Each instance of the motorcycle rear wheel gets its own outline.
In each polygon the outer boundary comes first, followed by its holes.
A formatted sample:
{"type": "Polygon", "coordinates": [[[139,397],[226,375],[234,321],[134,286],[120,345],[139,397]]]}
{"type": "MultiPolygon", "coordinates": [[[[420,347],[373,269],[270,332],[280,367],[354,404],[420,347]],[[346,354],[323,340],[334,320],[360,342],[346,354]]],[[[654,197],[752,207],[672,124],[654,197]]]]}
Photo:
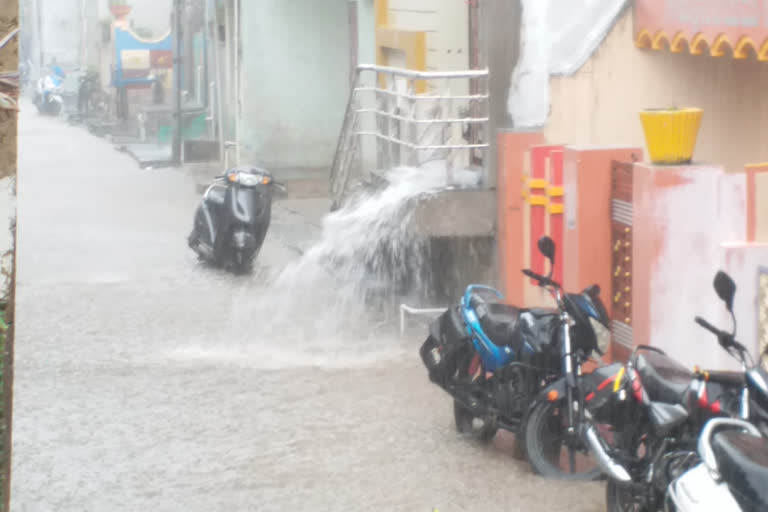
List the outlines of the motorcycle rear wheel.
{"type": "MultiPolygon", "coordinates": [[[[456,428],[459,433],[469,436],[481,442],[489,442],[495,435],[498,429],[495,422],[492,418],[479,416],[457,399],[454,399],[454,416],[456,428]]],[[[465,354],[457,371],[458,379],[467,383],[472,382],[472,376],[469,375],[474,352],[470,351],[465,354]]]]}
{"type": "Polygon", "coordinates": [[[598,479],[601,474],[599,467],[586,461],[581,457],[575,457],[584,451],[568,445],[562,403],[548,402],[540,402],[532,409],[525,426],[525,444],[528,460],[535,472],[547,478],[565,480],[586,481],[598,479]]]}
{"type": "Polygon", "coordinates": [[[454,398],[454,417],[457,431],[462,434],[469,436],[476,440],[483,442],[488,442],[493,439],[498,429],[494,423],[488,418],[477,416],[460,402],[454,398]]]}
{"type": "Polygon", "coordinates": [[[651,512],[652,508],[648,506],[643,498],[635,495],[630,489],[625,486],[620,486],[616,481],[609,479],[606,486],[606,507],[608,512],[651,512]]]}

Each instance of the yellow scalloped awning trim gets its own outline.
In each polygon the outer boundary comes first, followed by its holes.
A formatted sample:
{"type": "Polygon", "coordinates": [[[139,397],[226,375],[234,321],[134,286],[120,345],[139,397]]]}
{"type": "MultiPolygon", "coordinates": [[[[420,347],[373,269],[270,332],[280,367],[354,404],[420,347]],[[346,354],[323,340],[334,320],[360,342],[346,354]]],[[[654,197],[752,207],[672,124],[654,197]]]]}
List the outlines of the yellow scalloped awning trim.
{"type": "Polygon", "coordinates": [[[659,50],[668,49],[672,52],[678,53],[687,50],[694,55],[708,54],[715,57],[731,56],[736,59],[746,59],[753,55],[760,61],[768,61],[768,38],[759,43],[748,36],[744,36],[733,42],[724,34],[709,35],[700,32],[692,35],[677,31],[672,37],[663,30],[653,33],[645,28],[636,33],[635,43],[638,48],[659,50]]]}

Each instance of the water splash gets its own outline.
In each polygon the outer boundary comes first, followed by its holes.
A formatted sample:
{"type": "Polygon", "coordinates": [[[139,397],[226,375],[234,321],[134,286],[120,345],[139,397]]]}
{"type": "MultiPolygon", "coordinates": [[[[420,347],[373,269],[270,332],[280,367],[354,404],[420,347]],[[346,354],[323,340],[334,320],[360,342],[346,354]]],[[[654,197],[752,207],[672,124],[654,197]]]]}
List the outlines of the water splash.
{"type": "MultiPolygon", "coordinates": [[[[326,216],[323,222],[320,240],[296,261],[290,264],[278,275],[263,297],[275,311],[272,323],[282,328],[288,325],[303,331],[304,336],[323,334],[343,338],[348,330],[375,322],[371,311],[373,303],[381,306],[372,310],[394,312],[391,307],[396,297],[406,295],[419,289],[424,272],[424,241],[413,235],[408,228],[413,212],[412,204],[414,199],[437,191],[445,185],[445,170],[434,166],[422,168],[401,167],[386,173],[388,186],[376,192],[364,193],[346,206],[326,216]]],[[[359,330],[353,336],[360,337],[359,330]]]]}
{"type": "Polygon", "coordinates": [[[445,167],[433,165],[420,168],[403,167],[394,169],[386,174],[387,187],[364,193],[342,208],[324,217],[319,240],[300,257],[289,263],[263,287],[243,286],[236,307],[222,329],[241,329],[237,332],[224,333],[219,331],[216,338],[222,341],[191,347],[187,345],[172,353],[171,357],[181,362],[214,361],[265,368],[314,366],[365,366],[413,350],[413,343],[398,340],[391,318],[397,313],[398,299],[419,290],[426,274],[425,241],[413,235],[408,227],[413,215],[413,201],[445,188],[445,167]]]}

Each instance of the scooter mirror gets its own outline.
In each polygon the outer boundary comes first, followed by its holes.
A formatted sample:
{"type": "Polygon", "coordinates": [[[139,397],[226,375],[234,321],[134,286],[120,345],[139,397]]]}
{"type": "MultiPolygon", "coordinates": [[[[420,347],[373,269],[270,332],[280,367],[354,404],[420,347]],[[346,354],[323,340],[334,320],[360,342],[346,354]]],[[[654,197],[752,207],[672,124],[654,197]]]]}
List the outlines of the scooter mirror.
{"type": "Polygon", "coordinates": [[[733,302],[736,289],[736,285],[732,278],[729,275],[722,271],[718,271],[714,279],[713,285],[716,292],[720,299],[724,301],[729,312],[733,312],[733,302]]]}

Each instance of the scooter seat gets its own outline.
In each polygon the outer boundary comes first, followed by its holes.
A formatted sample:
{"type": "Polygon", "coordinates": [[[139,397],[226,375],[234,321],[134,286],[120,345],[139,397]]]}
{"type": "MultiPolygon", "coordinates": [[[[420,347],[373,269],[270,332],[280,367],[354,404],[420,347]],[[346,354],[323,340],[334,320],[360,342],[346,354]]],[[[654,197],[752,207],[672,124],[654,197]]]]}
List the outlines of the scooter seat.
{"type": "Polygon", "coordinates": [[[728,430],[714,435],[712,439],[712,448],[718,466],[718,470],[742,509],[752,511],[765,510],[768,503],[768,440],[738,431],[728,430]]]}
{"type": "Polygon", "coordinates": [[[488,338],[497,346],[511,346],[517,349],[518,341],[519,337],[515,335],[520,313],[519,309],[503,303],[481,303],[474,307],[481,327],[488,338]]]}
{"type": "Polygon", "coordinates": [[[214,185],[208,189],[205,199],[205,201],[211,204],[218,205],[224,204],[226,192],[226,187],[222,186],[214,185]]]}
{"type": "Polygon", "coordinates": [[[692,381],[692,372],[667,356],[656,352],[644,352],[637,354],[635,366],[640,376],[641,382],[652,401],[661,402],[669,404],[687,404],[686,397],[692,381]]]}

